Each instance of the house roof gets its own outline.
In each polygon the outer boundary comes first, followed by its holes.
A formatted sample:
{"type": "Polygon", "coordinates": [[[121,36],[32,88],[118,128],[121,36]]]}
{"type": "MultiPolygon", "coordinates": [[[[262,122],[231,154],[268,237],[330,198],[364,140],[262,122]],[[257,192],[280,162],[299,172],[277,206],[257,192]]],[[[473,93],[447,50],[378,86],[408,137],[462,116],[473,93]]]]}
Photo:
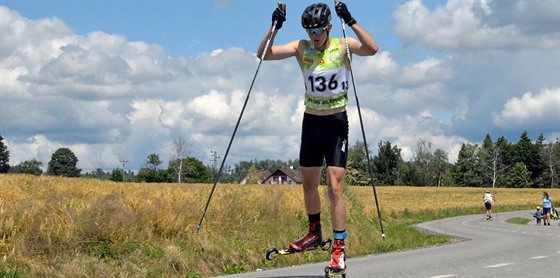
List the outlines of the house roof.
{"type": "Polygon", "coordinates": [[[271,174],[268,170],[258,170],[259,177],[259,181],[261,181],[261,182],[267,179],[271,174]]]}
{"type": "MultiPolygon", "coordinates": [[[[272,174],[267,170],[265,170],[257,169],[258,181],[260,183],[266,180],[272,174]]],[[[244,176],[239,182],[241,184],[246,184],[247,178],[248,180],[248,176],[244,176]]]]}
{"type": "Polygon", "coordinates": [[[287,176],[291,179],[298,183],[301,183],[303,179],[302,179],[301,175],[298,171],[291,169],[278,169],[267,177],[265,180],[271,178],[269,177],[278,176],[287,176]]]}

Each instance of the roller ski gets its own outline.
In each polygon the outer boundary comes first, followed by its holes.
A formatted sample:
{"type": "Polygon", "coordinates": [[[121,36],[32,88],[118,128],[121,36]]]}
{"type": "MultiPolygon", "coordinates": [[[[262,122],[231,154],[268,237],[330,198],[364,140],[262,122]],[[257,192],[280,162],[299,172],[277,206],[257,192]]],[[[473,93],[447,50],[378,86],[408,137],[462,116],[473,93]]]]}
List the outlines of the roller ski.
{"type": "Polygon", "coordinates": [[[491,215],[486,215],[486,220],[488,221],[492,221],[493,219],[491,215]]]}
{"type": "Polygon", "coordinates": [[[344,240],[335,240],[331,253],[331,261],[329,265],[324,270],[325,274],[325,278],[337,276],[342,276],[342,278],[346,278],[346,268],[345,259],[346,261],[344,246],[344,240]]]}
{"type": "Polygon", "coordinates": [[[327,266],[324,271],[325,271],[325,278],[333,277],[337,276],[341,276],[342,278],[346,278],[346,269],[343,269],[333,268],[329,266],[327,266]]]}
{"type": "Polygon", "coordinates": [[[331,248],[332,244],[332,239],[327,239],[323,240],[322,237],[321,226],[317,223],[310,223],[309,229],[307,234],[301,238],[289,244],[290,247],[279,250],[276,248],[270,248],[267,252],[266,256],[267,260],[272,260],[276,257],[282,255],[287,255],[301,252],[317,250],[327,251],[331,248]]]}
{"type": "Polygon", "coordinates": [[[276,257],[285,255],[289,255],[291,254],[304,252],[318,250],[327,251],[331,248],[332,244],[332,240],[330,239],[324,239],[326,240],[319,241],[319,243],[314,245],[310,245],[310,246],[304,249],[291,247],[280,249],[274,248],[274,247],[269,249],[266,254],[266,259],[269,260],[274,260],[276,257]]]}

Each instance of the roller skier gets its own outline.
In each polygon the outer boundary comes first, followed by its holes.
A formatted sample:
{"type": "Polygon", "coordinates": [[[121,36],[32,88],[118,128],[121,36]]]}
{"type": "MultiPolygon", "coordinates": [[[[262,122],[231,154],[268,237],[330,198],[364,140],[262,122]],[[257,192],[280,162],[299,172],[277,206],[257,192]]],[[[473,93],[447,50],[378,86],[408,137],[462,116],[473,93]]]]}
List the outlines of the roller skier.
{"type": "Polygon", "coordinates": [[[300,39],[281,45],[275,45],[274,40],[286,19],[285,5],[279,4],[272,14],[273,28],[269,28],[257,50],[257,57],[261,57],[265,60],[278,60],[295,57],[302,71],[305,88],[304,111],[299,160],[303,183],[304,200],[309,222],[308,231],[303,237],[290,243],[289,250],[303,251],[324,246],[321,224],[321,206],[318,188],[320,180],[322,164],[326,163],[327,181],[333,231],[333,238],[330,263],[325,270],[326,276],[345,275],[346,270],[345,257],[346,225],[346,206],[342,191],[347,162],[348,144],[348,120],[346,108],[348,101],[349,79],[351,65],[345,44],[350,53],[362,56],[373,56],[378,50],[378,46],[374,39],[355,20],[344,3],[338,1],[335,7],[336,13],[353,31],[357,37],[331,38],[329,33],[333,27],[331,23],[331,10],[327,4],[319,3],[309,5],[301,14],[301,24],[307,34],[308,39],[300,39]],[[269,41],[271,46],[266,47],[269,41]]]}

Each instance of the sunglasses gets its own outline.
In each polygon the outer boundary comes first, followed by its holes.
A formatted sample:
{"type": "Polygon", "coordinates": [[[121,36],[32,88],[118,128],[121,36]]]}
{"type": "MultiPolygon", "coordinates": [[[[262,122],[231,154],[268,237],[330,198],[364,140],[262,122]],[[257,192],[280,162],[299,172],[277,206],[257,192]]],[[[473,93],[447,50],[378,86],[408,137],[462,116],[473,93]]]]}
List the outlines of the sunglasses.
{"type": "Polygon", "coordinates": [[[306,29],[306,30],[308,34],[308,35],[312,36],[310,35],[316,35],[318,36],[322,34],[326,31],[327,27],[322,27],[324,28],[320,28],[306,29]]]}

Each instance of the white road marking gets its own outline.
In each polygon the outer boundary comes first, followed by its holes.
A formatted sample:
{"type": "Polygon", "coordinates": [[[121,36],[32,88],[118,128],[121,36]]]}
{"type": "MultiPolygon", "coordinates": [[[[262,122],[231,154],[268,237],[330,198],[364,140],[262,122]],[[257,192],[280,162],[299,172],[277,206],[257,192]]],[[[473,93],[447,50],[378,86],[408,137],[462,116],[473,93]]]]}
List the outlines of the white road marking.
{"type": "Polygon", "coordinates": [[[537,257],[528,258],[531,259],[540,259],[547,258],[550,256],[535,256],[537,257]]]}
{"type": "Polygon", "coordinates": [[[485,268],[497,268],[505,266],[511,265],[514,263],[502,263],[500,264],[485,266],[485,268]]]}
{"type": "Polygon", "coordinates": [[[446,275],[441,275],[429,277],[430,278],[445,278],[457,276],[457,274],[448,274],[446,275]]]}

